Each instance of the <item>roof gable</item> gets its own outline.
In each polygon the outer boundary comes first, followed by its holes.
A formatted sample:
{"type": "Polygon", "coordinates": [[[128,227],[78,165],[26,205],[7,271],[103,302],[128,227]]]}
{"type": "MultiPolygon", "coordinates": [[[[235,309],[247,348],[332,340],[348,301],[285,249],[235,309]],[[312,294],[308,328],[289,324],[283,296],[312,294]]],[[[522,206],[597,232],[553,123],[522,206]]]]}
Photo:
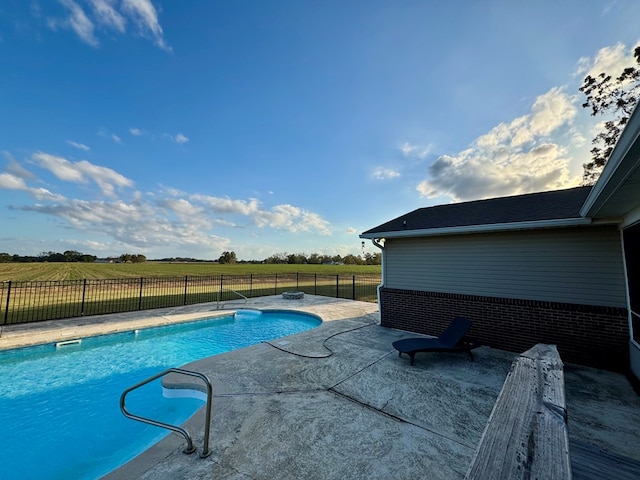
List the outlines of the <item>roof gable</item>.
{"type": "Polygon", "coordinates": [[[510,224],[577,219],[581,219],[580,210],[592,187],[586,186],[576,188],[481,200],[421,208],[396,218],[364,232],[361,236],[370,237],[375,234],[409,231],[510,224]]]}

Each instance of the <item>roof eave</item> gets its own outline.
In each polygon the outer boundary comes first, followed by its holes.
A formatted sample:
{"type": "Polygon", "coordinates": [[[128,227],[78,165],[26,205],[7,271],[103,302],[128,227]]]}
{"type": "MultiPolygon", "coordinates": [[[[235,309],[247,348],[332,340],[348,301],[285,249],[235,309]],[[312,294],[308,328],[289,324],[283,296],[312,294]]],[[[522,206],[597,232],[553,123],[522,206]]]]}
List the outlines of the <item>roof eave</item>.
{"type": "Polygon", "coordinates": [[[571,218],[567,219],[559,219],[536,221],[506,223],[475,225],[467,225],[463,226],[425,229],[401,230],[384,232],[366,233],[360,234],[359,238],[369,239],[384,238],[401,238],[467,234],[522,230],[529,230],[551,228],[557,228],[588,225],[592,223],[591,218],[571,218]]]}
{"type": "Polygon", "coordinates": [[[598,180],[591,190],[580,211],[580,215],[584,217],[595,217],[609,199],[636,168],[640,162],[640,156],[633,161],[623,162],[623,159],[629,154],[632,149],[637,149],[640,141],[640,108],[636,108],[631,116],[605,166],[598,180]]]}

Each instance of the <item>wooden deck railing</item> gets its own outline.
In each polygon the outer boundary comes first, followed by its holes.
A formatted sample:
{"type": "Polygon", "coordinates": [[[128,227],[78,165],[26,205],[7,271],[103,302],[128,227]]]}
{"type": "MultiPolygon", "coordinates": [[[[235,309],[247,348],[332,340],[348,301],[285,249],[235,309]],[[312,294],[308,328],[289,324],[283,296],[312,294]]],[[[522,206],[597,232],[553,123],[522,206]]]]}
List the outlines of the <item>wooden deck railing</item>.
{"type": "Polygon", "coordinates": [[[471,480],[572,479],[572,475],[569,451],[563,365],[555,345],[538,344],[515,359],[495,404],[466,477],[471,480]]]}

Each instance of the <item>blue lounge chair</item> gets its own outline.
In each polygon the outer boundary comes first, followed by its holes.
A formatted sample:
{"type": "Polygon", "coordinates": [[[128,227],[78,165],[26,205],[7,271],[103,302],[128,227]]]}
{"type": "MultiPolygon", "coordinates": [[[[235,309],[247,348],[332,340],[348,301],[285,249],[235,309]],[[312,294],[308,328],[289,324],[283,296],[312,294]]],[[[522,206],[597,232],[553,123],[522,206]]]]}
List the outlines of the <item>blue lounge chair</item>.
{"type": "Polygon", "coordinates": [[[473,361],[473,357],[472,350],[482,345],[477,341],[465,338],[465,335],[473,323],[466,318],[456,317],[438,338],[428,338],[418,337],[403,339],[393,342],[393,347],[399,351],[399,357],[404,353],[409,354],[410,360],[410,364],[414,365],[415,354],[421,352],[456,352],[458,353],[467,352],[473,361]]]}

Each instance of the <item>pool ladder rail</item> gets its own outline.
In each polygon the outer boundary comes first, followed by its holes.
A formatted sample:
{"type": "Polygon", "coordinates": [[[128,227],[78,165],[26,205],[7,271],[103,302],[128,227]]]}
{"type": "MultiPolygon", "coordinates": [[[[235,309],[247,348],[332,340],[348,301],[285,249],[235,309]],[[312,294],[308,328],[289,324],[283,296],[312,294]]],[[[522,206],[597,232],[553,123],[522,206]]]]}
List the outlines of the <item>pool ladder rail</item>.
{"type": "MultiPolygon", "coordinates": [[[[234,290],[230,292],[240,297],[244,300],[243,304],[246,304],[248,301],[248,297],[234,290]]],[[[221,305],[220,304],[221,300],[220,299],[220,291],[218,294],[217,306],[217,310],[224,309],[226,308],[227,304],[225,303],[221,305]]]]}
{"type": "Polygon", "coordinates": [[[212,395],[212,386],[208,377],[201,373],[184,369],[170,368],[128,388],[123,392],[120,398],[120,408],[123,414],[128,418],[152,425],[167,429],[181,434],[187,442],[187,445],[183,451],[186,454],[191,454],[195,452],[196,448],[189,433],[181,427],[133,414],[126,409],[126,397],[128,393],[153,381],[168,374],[173,373],[187,375],[199,378],[204,382],[207,391],[206,416],[205,421],[203,447],[200,457],[205,458],[211,454],[209,447],[209,437],[211,413],[212,395]]]}

